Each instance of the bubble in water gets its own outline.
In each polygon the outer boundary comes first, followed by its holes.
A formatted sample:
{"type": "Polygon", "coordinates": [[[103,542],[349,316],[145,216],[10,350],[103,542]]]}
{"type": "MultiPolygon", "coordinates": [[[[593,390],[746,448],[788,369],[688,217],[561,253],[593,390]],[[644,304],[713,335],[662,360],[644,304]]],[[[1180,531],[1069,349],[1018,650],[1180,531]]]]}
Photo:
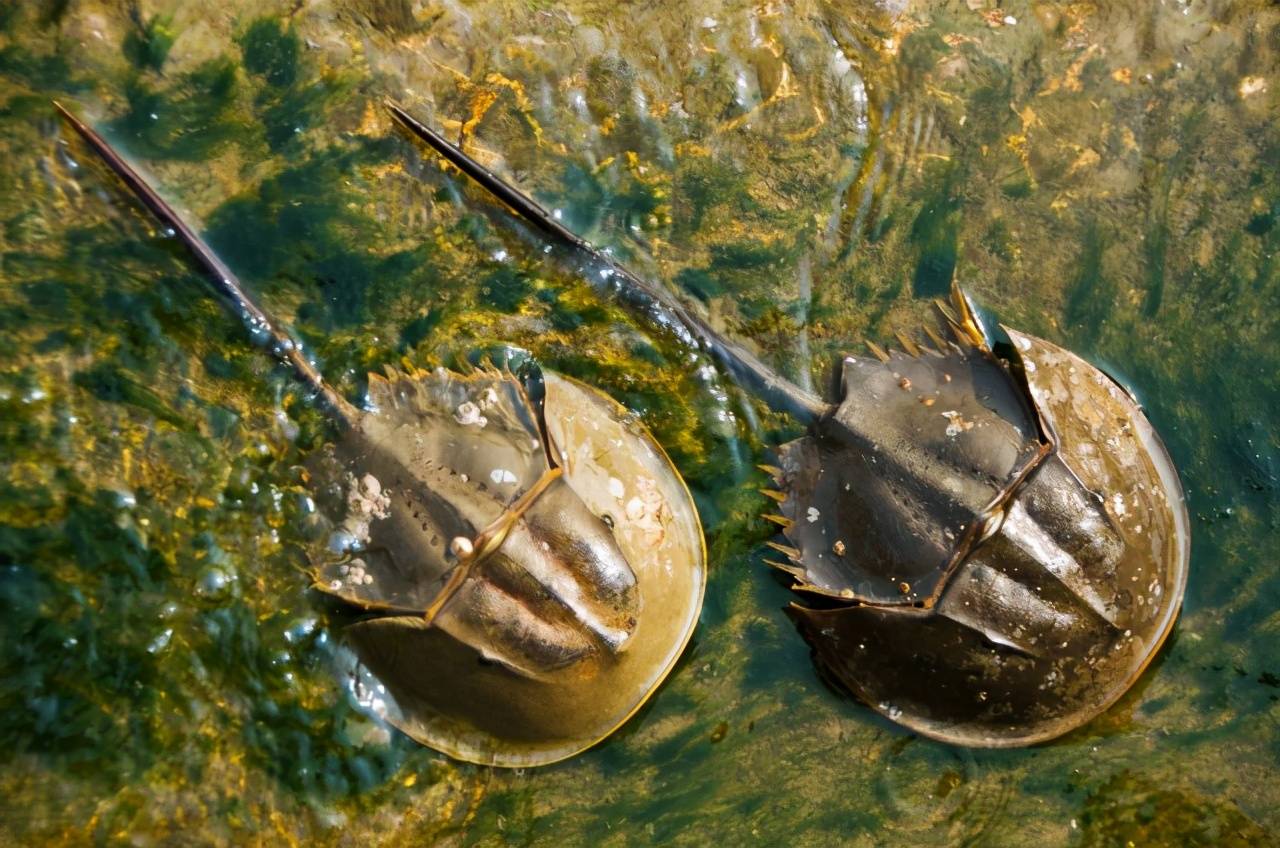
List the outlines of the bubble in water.
{"type": "Polygon", "coordinates": [[[223,566],[213,565],[206,569],[199,577],[196,584],[196,592],[202,598],[215,601],[227,597],[235,580],[235,575],[223,566]]]}

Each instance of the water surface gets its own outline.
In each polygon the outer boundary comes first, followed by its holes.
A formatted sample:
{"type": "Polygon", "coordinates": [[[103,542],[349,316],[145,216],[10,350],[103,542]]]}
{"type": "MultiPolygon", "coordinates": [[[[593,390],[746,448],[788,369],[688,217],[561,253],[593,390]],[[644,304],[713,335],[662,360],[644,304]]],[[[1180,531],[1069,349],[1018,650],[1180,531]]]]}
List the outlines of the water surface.
{"type": "Polygon", "coordinates": [[[1259,845],[1280,833],[1280,561],[1277,557],[1280,381],[1280,8],[1258,0],[1150,4],[832,3],[363,2],[182,4],[66,1],[7,5],[0,13],[0,691],[0,840],[6,843],[285,844],[460,844],[1259,845]],[[1111,369],[1141,397],[1184,477],[1195,545],[1184,615],[1160,659],[1118,706],[1066,739],[1022,751],[967,751],[918,738],[823,686],[781,610],[792,596],[767,566],[763,461],[796,427],[764,411],[670,333],[626,315],[597,287],[542,252],[543,244],[397,133],[378,106],[389,94],[434,121],[638,270],[675,289],[801,384],[827,391],[838,355],[928,319],[928,305],[956,276],[993,317],[1061,344],[1111,369]],[[672,677],[637,717],[606,743],[562,765],[522,773],[455,764],[378,723],[334,674],[335,638],[300,569],[311,507],[302,468],[327,431],[286,375],[252,347],[184,257],[57,125],[49,98],[72,102],[156,180],[275,314],[286,319],[343,393],[359,398],[366,372],[388,364],[453,365],[511,345],[601,388],[639,413],[687,476],[707,529],[712,572],[699,630],[672,677]]]}

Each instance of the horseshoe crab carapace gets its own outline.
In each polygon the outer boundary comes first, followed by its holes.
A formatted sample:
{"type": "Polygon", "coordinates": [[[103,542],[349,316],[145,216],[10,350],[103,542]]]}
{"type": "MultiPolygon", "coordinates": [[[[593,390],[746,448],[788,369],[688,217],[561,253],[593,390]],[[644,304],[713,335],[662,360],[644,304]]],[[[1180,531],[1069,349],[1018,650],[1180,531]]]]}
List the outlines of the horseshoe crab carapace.
{"type": "Polygon", "coordinates": [[[387,693],[378,697],[384,718],[424,744],[462,760],[502,766],[538,766],[572,756],[612,733],[646,701],[675,664],[697,621],[705,582],[705,553],[698,515],[681,477],[641,423],[609,397],[575,380],[530,366],[523,377],[490,367],[465,376],[441,369],[369,375],[368,403],[359,409],[335,392],[280,325],[255,304],[235,276],[181,218],[98,134],[59,105],[62,116],[171,235],[176,235],[234,310],[307,387],[335,424],[336,438],[319,463],[347,511],[331,536],[332,557],[312,564],[315,588],[344,605],[352,622],[342,629],[361,666],[387,693]]]}
{"type": "Polygon", "coordinates": [[[845,356],[840,399],[830,404],[781,378],[740,345],[722,336],[665,290],[643,281],[570,231],[537,204],[395,104],[387,104],[397,121],[548,237],[584,257],[622,300],[682,329],[763,402],[808,426],[808,435],[780,447],[773,492],[787,544],[772,543],[787,559],[775,564],[794,578],[794,588],[812,602],[787,608],[825,673],[889,719],[935,738],[961,745],[999,747],[1031,744],[1065,734],[1107,709],[1135,682],[1171,630],[1181,604],[1189,562],[1189,527],[1182,489],[1166,450],[1134,399],[1100,369],[1049,342],[1005,327],[1011,349],[998,357],[967,298],[954,287],[950,305],[939,304],[942,332],[926,328],[927,341],[900,334],[901,352],[870,346],[874,357],[845,356]]]}

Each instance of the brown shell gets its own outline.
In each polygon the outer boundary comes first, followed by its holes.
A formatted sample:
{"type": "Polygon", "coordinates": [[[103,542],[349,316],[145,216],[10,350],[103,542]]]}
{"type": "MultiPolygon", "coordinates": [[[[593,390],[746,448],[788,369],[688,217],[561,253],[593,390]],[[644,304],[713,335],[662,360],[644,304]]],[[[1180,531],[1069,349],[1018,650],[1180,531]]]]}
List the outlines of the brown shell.
{"type": "Polygon", "coordinates": [[[466,377],[441,371],[370,378],[370,411],[337,450],[343,463],[366,476],[347,480],[348,517],[337,546],[353,541],[359,551],[318,568],[316,585],[368,615],[342,631],[360,663],[355,671],[364,689],[378,692],[367,700],[395,725],[419,741],[459,759],[500,766],[537,766],[573,755],[613,732],[645,701],[673,666],[696,624],[705,582],[705,555],[697,513],[679,475],[639,421],[597,390],[555,374],[545,373],[544,430],[518,379],[490,370],[466,377]],[[464,569],[454,539],[474,540],[477,555],[464,569]]]}
{"type": "Polygon", "coordinates": [[[317,471],[336,470],[338,481],[316,476],[320,501],[345,500],[342,523],[313,573],[317,588],[348,606],[359,620],[344,630],[358,658],[351,683],[356,695],[417,740],[461,759],[508,766],[537,765],[570,756],[611,733],[645,701],[673,666],[696,624],[705,581],[705,549],[696,511],[681,478],[641,424],[607,397],[579,383],[547,374],[542,416],[512,374],[488,370],[466,377],[440,371],[370,377],[369,408],[358,411],[326,383],[299,345],[250,297],[234,274],[184,220],[95,132],[55,102],[60,114],[168,231],[177,236],[238,316],[288,365],[342,433],[328,461],[317,459],[317,471]]]}
{"type": "Polygon", "coordinates": [[[782,447],[780,485],[786,494],[780,513],[791,522],[786,535],[799,552],[803,590],[870,603],[905,604],[933,601],[951,567],[968,547],[982,519],[1039,460],[1043,449],[1037,419],[1025,394],[991,354],[978,348],[956,348],[910,356],[895,351],[885,362],[848,356],[843,363],[843,401],[812,427],[810,435],[782,447]]]}
{"type": "MultiPolygon", "coordinates": [[[[785,532],[797,551],[787,569],[798,575],[803,589],[857,600],[816,609],[795,605],[788,609],[825,672],[890,719],[930,736],[957,744],[998,747],[1030,744],[1066,733],[1104,711],[1132,685],[1167,637],[1180,607],[1189,564],[1189,526],[1181,486],[1163,445],[1136,403],[1109,377],[1080,358],[1044,340],[1009,330],[1022,376],[977,348],[891,357],[881,367],[907,375],[914,390],[963,362],[982,362],[984,389],[972,395],[987,412],[965,413],[973,449],[1003,458],[993,463],[956,461],[969,450],[934,451],[934,478],[910,478],[903,490],[867,485],[863,465],[911,468],[911,461],[883,459],[890,447],[850,463],[850,450],[823,454],[823,423],[787,456],[816,457],[821,471],[784,460],[781,483],[787,491],[783,514],[794,523],[785,532]],[[827,522],[825,537],[796,519],[812,487],[794,481],[825,480],[826,489],[841,488],[832,478],[858,482],[839,503],[880,542],[900,530],[921,534],[899,548],[858,546],[849,520],[827,522]],[[910,521],[915,504],[931,505],[928,517],[958,515],[980,500],[962,496],[993,485],[1004,492],[958,532],[950,517],[934,523],[910,521]],[[818,546],[813,539],[842,538],[840,569],[809,559],[818,546]],[[1034,409],[1046,451],[1033,452],[1023,408],[1034,409]],[[892,583],[917,582],[901,596],[920,602],[906,605],[889,596],[892,583]],[[928,559],[913,571],[903,552],[921,553],[928,559]],[[1003,472],[1031,456],[1025,477],[1003,472]],[[1006,416],[1011,430],[981,423],[1006,416]],[[1022,408],[1006,401],[1019,393],[1026,401],[1022,408]],[[949,550],[956,558],[940,566],[949,550]]],[[[902,431],[911,425],[875,420],[880,416],[904,417],[902,404],[871,402],[850,422],[864,431],[902,431]]]]}
{"type": "Polygon", "coordinates": [[[952,343],[929,331],[933,351],[902,335],[906,355],[874,351],[881,362],[852,358],[845,363],[843,400],[833,408],[785,380],[665,292],[638,278],[565,227],[537,203],[394,104],[388,106],[398,122],[552,240],[596,264],[629,305],[682,330],[776,411],[799,416],[811,425],[807,437],[784,447],[776,477],[781,514],[768,517],[782,526],[790,545],[774,544],[789,560],[779,564],[821,608],[791,607],[792,614],[826,671],[884,714],[921,732],[960,744],[997,746],[1026,744],[1067,732],[1103,710],[1131,685],[1169,632],[1180,605],[1189,559],[1188,522],[1178,479],[1161,443],[1135,403],[1097,369],[1049,343],[1011,331],[1016,348],[1009,363],[993,357],[976,313],[956,286],[951,307],[940,305],[952,343]]]}

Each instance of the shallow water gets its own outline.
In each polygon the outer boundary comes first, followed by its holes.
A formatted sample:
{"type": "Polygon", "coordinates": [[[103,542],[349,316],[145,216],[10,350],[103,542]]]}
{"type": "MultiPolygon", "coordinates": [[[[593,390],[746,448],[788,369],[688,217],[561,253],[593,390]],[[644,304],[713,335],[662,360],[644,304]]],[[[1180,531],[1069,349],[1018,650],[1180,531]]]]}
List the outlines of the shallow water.
{"type": "Polygon", "coordinates": [[[1280,273],[1280,8],[1264,2],[847,4],[448,2],[141,4],[60,1],[0,9],[0,463],[0,842],[232,843],[683,844],[1258,845],[1280,839],[1280,505],[1280,273]],[[754,467],[796,428],[762,411],[670,333],[631,318],[477,194],[394,131],[378,104],[388,94],[457,134],[595,241],[686,296],[798,381],[825,389],[838,354],[920,322],[954,274],[990,315],[1103,363],[1138,393],[1182,473],[1193,521],[1193,563],[1183,616],[1162,656],[1117,707],[1066,739],[1022,751],[967,751],[915,737],[823,686],[781,610],[792,596],[765,564],[764,475],[754,467]],[[343,393],[358,398],[366,371],[399,362],[452,365],[508,344],[600,387],[640,414],[686,475],[706,525],[712,570],[700,626],[677,670],[642,712],[607,742],[564,764],[524,773],[457,765],[372,720],[333,673],[334,639],[300,569],[309,503],[301,469],[326,432],[287,377],[249,344],[172,241],[161,237],[81,148],[62,148],[50,97],[76,104],[190,213],[270,310],[288,319],[343,393]]]}

